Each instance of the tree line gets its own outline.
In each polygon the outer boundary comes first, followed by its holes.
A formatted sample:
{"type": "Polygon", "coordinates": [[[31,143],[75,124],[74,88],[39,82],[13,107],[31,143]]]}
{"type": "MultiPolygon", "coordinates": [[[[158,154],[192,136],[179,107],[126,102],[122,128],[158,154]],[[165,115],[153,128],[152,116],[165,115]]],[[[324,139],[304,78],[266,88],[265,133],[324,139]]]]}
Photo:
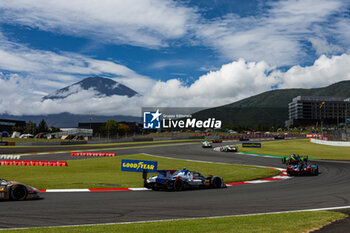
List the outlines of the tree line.
{"type": "Polygon", "coordinates": [[[44,119],[42,119],[38,125],[34,122],[30,121],[27,123],[25,127],[13,127],[13,131],[19,132],[22,134],[30,134],[35,135],[39,133],[49,133],[60,132],[60,128],[55,127],[53,126],[49,127],[44,119]]]}

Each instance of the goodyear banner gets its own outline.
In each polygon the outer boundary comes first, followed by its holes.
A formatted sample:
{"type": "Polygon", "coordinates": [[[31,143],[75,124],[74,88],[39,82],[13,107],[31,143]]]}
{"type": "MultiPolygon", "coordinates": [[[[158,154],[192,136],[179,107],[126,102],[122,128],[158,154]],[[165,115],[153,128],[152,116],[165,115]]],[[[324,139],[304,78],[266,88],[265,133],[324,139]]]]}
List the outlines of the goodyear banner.
{"type": "Polygon", "coordinates": [[[144,169],[148,170],[148,172],[155,172],[156,169],[157,171],[157,161],[138,160],[131,160],[123,159],[121,162],[121,169],[122,171],[139,172],[143,172],[144,169]]]}
{"type": "Polygon", "coordinates": [[[242,147],[246,147],[257,148],[261,148],[261,143],[242,143],[242,147]]]}

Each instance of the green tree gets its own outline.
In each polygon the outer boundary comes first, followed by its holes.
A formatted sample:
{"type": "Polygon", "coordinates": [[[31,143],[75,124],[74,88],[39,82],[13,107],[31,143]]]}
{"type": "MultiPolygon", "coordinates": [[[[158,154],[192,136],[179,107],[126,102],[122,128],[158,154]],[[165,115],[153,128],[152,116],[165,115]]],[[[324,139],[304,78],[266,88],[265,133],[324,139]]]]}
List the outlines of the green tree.
{"type": "Polygon", "coordinates": [[[102,127],[101,128],[101,134],[102,134],[109,137],[110,136],[117,135],[119,131],[119,126],[117,121],[113,120],[108,120],[104,126],[102,127]]]}
{"type": "Polygon", "coordinates": [[[48,126],[47,125],[47,124],[44,119],[42,119],[37,128],[37,132],[41,133],[42,132],[48,132],[49,130],[48,126]]]}
{"type": "Polygon", "coordinates": [[[129,126],[126,124],[121,124],[121,122],[118,126],[118,132],[122,135],[128,133],[130,130],[129,126]]]}
{"type": "Polygon", "coordinates": [[[53,126],[52,125],[49,129],[49,131],[50,133],[61,132],[60,128],[57,128],[53,126]]]}
{"type": "Polygon", "coordinates": [[[14,126],[12,129],[12,132],[18,132],[22,134],[23,133],[24,133],[25,128],[23,127],[18,126],[14,126]]]}
{"type": "Polygon", "coordinates": [[[35,122],[29,121],[26,125],[26,126],[23,133],[26,134],[30,134],[35,135],[37,133],[37,129],[36,124],[35,122]]]}

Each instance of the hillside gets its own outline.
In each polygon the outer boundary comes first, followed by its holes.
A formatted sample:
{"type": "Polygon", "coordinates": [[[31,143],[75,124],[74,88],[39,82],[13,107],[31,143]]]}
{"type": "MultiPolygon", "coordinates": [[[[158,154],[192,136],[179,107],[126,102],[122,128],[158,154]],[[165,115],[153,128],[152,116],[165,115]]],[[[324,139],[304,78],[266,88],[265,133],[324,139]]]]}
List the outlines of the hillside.
{"type": "Polygon", "coordinates": [[[0,118],[6,119],[17,120],[22,120],[27,122],[30,121],[36,122],[38,124],[43,118],[49,126],[53,126],[61,128],[74,128],[78,127],[78,123],[85,122],[105,122],[109,120],[113,119],[119,122],[123,121],[132,122],[141,122],[141,117],[125,116],[108,116],[86,115],[81,115],[73,114],[65,112],[65,113],[45,115],[33,115],[15,116],[3,114],[0,115],[0,118]]]}
{"type": "Polygon", "coordinates": [[[52,100],[58,99],[62,99],[66,98],[71,95],[76,94],[83,90],[92,90],[96,91],[98,97],[118,95],[121,96],[126,96],[131,97],[139,94],[137,92],[124,85],[113,80],[108,78],[98,77],[88,77],[78,82],[58,90],[44,97],[43,96],[43,100],[51,99],[52,100]]]}
{"type": "Polygon", "coordinates": [[[288,119],[288,103],[290,103],[294,97],[301,95],[308,96],[322,96],[345,97],[350,97],[350,81],[342,81],[323,88],[303,89],[284,89],[268,91],[230,104],[209,109],[198,112],[194,116],[201,119],[204,119],[210,116],[215,116],[215,118],[223,121],[223,125],[238,125],[248,127],[253,127],[258,125],[270,127],[273,126],[279,127],[284,126],[284,122],[288,119]]]}

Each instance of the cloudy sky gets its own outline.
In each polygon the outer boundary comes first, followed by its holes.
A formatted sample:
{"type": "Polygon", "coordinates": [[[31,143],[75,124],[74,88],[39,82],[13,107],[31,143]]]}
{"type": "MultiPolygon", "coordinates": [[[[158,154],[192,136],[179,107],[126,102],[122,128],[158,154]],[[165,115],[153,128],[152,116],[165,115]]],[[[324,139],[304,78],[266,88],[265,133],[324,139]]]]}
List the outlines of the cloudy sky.
{"type": "Polygon", "coordinates": [[[247,0],[103,0],[2,0],[0,4],[0,114],[44,114],[64,112],[107,115],[138,115],[142,106],[162,106],[173,107],[191,106],[210,107],[230,103],[246,97],[277,88],[308,88],[321,87],[343,80],[350,80],[350,0],[285,0],[277,1],[247,0]],[[109,77],[130,87],[143,95],[130,98],[118,96],[96,98],[93,90],[83,91],[66,99],[41,101],[41,97],[90,76],[109,77]]]}

